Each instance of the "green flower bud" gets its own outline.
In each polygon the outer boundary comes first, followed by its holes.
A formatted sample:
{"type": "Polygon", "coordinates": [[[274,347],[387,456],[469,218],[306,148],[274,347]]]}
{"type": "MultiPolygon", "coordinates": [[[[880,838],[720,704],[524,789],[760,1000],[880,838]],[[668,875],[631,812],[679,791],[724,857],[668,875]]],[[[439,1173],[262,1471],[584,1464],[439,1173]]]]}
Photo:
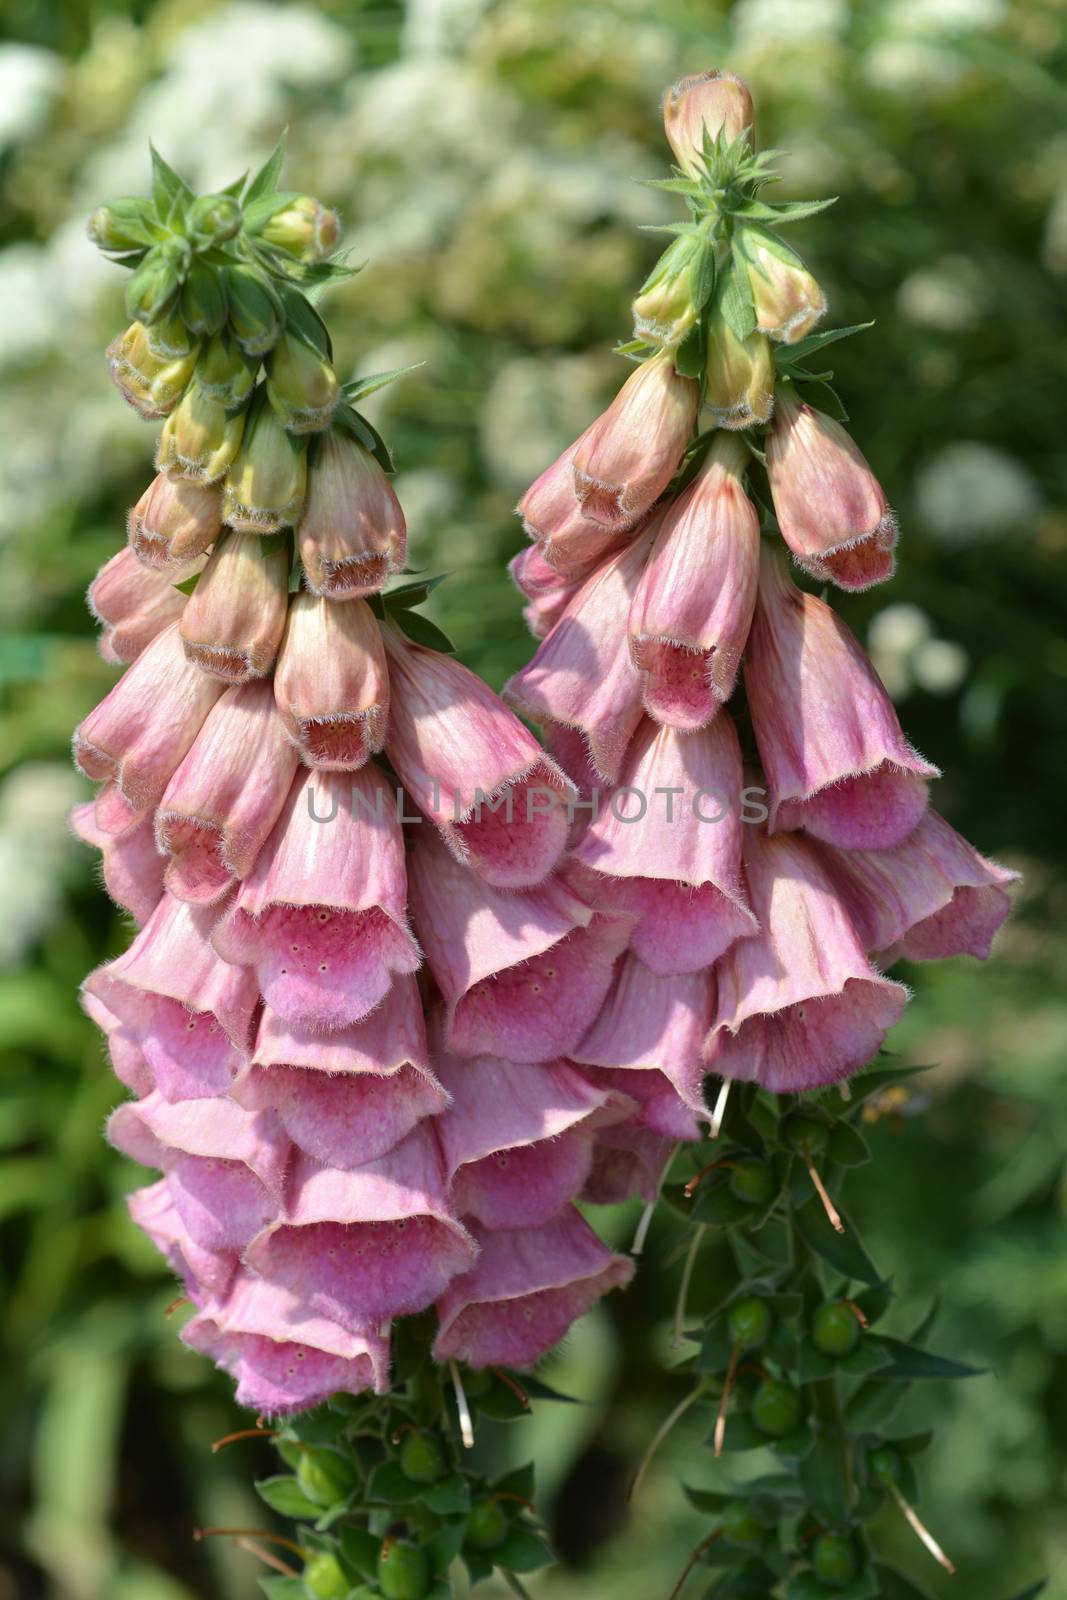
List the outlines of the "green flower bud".
{"type": "Polygon", "coordinates": [[[180,266],[175,254],[159,246],[150,251],[133,273],[127,286],[125,300],[127,311],[131,318],[147,323],[163,317],[176,299],[180,281],[180,266]]]}
{"type": "Polygon", "coordinates": [[[465,1540],[472,1548],[483,1550],[498,1548],[506,1539],[509,1528],[509,1520],[496,1497],[488,1496],[475,1501],[468,1516],[465,1540]]]}
{"type": "Polygon", "coordinates": [[[188,224],[190,233],[209,241],[224,242],[234,237],[240,229],[242,217],[240,205],[231,195],[218,194],[202,196],[196,199],[189,211],[188,224]]]}
{"type": "Polygon", "coordinates": [[[775,371],[773,353],[768,339],[760,332],[753,332],[743,341],[739,340],[723,317],[716,315],[710,328],[706,364],[705,405],[711,410],[716,426],[736,430],[765,423],[770,419],[774,401],[775,371]]]}
{"type": "Polygon", "coordinates": [[[755,1544],[762,1541],[766,1530],[742,1500],[728,1506],[723,1513],[722,1522],[722,1532],[728,1538],[737,1543],[746,1544],[755,1544]]]}
{"type": "Polygon", "coordinates": [[[210,335],[218,333],[225,325],[227,309],[226,293],[218,270],[194,259],[182,288],[180,300],[181,315],[187,326],[195,333],[210,335]]]}
{"type": "Polygon", "coordinates": [[[446,1464],[443,1451],[438,1440],[433,1434],[425,1432],[413,1432],[406,1435],[399,1456],[399,1464],[406,1477],[416,1483],[434,1483],[444,1474],[446,1464]]]}
{"type": "Polygon", "coordinates": [[[777,1181],[770,1165],[756,1158],[745,1158],[737,1163],[730,1175],[730,1187],[733,1194],[747,1203],[757,1206],[768,1205],[777,1191],[777,1181]]]}
{"type": "Polygon", "coordinates": [[[798,1427],[803,1417],[803,1402],[797,1390],[783,1381],[771,1378],[763,1380],[753,1402],[751,1413],[753,1422],[760,1431],[772,1437],[785,1437],[798,1427]]]}
{"type": "Polygon", "coordinates": [[[347,1498],[355,1486],[357,1479],[352,1463],[337,1451],[330,1449],[309,1449],[301,1451],[296,1470],[297,1481],[303,1494],[316,1505],[331,1507],[347,1498]]]}
{"type": "Polygon", "coordinates": [[[168,416],[161,435],[156,460],[157,468],[170,476],[202,482],[213,482],[224,475],[233,461],[241,444],[245,421],[243,412],[231,417],[219,402],[203,394],[196,382],[189,385],[176,409],[168,416]]]}
{"type": "Polygon", "coordinates": [[[177,358],[162,358],[154,355],[150,349],[148,331],[142,323],[136,322],[109,346],[106,353],[109,369],[113,380],[129,404],[146,418],[164,417],[174,409],[185,391],[196,363],[197,352],[195,348],[177,358]]]}
{"type": "Polygon", "coordinates": [[[352,1586],[334,1554],[327,1551],[312,1556],[303,1570],[303,1583],[306,1594],[313,1600],[346,1600],[352,1586]]]}
{"type": "Polygon", "coordinates": [[[262,355],[271,349],[279,337],[284,325],[284,313],[276,292],[265,274],[249,265],[220,269],[228,301],[229,320],[239,343],[251,355],[262,355]]]}
{"type": "Polygon", "coordinates": [[[821,287],[788,246],[769,233],[742,230],[739,243],[748,265],[748,273],[758,329],[777,341],[792,344],[810,332],[826,311],[827,303],[821,287]]]}
{"type": "Polygon", "coordinates": [[[216,400],[227,410],[232,410],[242,405],[252,392],[259,367],[258,360],[245,354],[227,331],[213,336],[200,352],[196,370],[197,381],[203,393],[216,400]]]}
{"type": "Polygon", "coordinates": [[[269,400],[284,427],[296,434],[317,432],[328,426],[340,398],[340,389],[336,373],[330,362],[308,343],[293,334],[284,333],[275,347],[268,362],[266,387],[269,400]]]}
{"type": "Polygon", "coordinates": [[[152,356],[159,360],[169,360],[185,356],[191,351],[194,341],[178,311],[173,311],[169,316],[160,319],[148,326],[146,331],[148,349],[152,356]]]}
{"type": "Polygon", "coordinates": [[[683,341],[695,325],[701,304],[706,297],[701,286],[702,269],[710,254],[710,248],[705,240],[691,234],[677,237],[661,257],[633,303],[634,335],[654,345],[674,347],[683,341]]]}
{"type": "Polygon", "coordinates": [[[767,1301],[756,1296],[748,1296],[735,1303],[727,1313],[727,1324],[731,1339],[745,1347],[753,1347],[763,1344],[770,1333],[773,1323],[773,1314],[767,1301]]]}
{"type": "Polygon", "coordinates": [[[88,237],[100,250],[111,253],[126,253],[150,247],[152,239],[146,224],[150,208],[147,201],[139,197],[127,197],[97,208],[89,218],[87,226],[88,237]]]}
{"type": "Polygon", "coordinates": [[[263,240],[285,250],[303,261],[312,262],[323,260],[337,248],[340,235],[340,225],[337,213],[310,196],[301,196],[283,209],[274,213],[259,231],[263,240]]]}
{"type": "Polygon", "coordinates": [[[383,1542],[379,1556],[377,1577],[380,1590],[387,1600],[421,1600],[427,1591],[429,1579],[429,1563],[424,1550],[407,1541],[387,1539],[383,1542]]]}
{"type": "Polygon", "coordinates": [[[860,1323],[853,1309],[843,1300],[827,1300],[817,1308],[812,1321],[812,1339],[817,1349],[827,1356],[840,1357],[847,1356],[855,1347],[860,1337],[860,1323]]]}
{"type": "Polygon", "coordinates": [[[846,1587],[856,1575],[858,1568],[857,1556],[853,1541],[844,1537],[822,1534],[816,1538],[812,1550],[812,1567],[817,1578],[824,1583],[839,1588],[846,1587]]]}
{"type": "Polygon", "coordinates": [[[306,442],[295,437],[284,428],[269,405],[259,405],[246,432],[240,451],[229,470],[223,489],[223,518],[233,527],[262,534],[273,533],[296,522],[304,503],[307,477],[306,442]]]}

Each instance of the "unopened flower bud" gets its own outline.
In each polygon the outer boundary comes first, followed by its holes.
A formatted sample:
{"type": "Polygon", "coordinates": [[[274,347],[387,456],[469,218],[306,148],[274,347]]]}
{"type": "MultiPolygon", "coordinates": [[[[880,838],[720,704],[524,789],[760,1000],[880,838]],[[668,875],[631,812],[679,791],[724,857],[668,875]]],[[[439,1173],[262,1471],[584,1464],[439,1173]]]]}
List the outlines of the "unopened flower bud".
{"type": "Polygon", "coordinates": [[[219,241],[225,241],[234,237],[241,227],[241,207],[232,196],[221,194],[199,196],[189,210],[188,224],[191,232],[205,239],[219,241]]]}
{"type": "Polygon", "coordinates": [[[691,177],[700,176],[703,171],[703,153],[706,139],[713,144],[721,133],[726,143],[732,143],[754,124],[754,110],[751,95],[745,83],[733,73],[714,70],[678,80],[665,94],[663,104],[665,132],[679,166],[691,177]]]}
{"type": "Polygon", "coordinates": [[[127,546],[119,550],[99,571],[88,589],[87,602],[90,611],[102,629],[98,643],[105,660],[127,663],[133,661],[163,629],[180,617],[187,598],[175,585],[196,572],[196,564],[187,564],[172,572],[151,571],[137,559],[134,551],[127,546]]]}
{"type": "Polygon", "coordinates": [[[156,459],[156,467],[171,476],[207,483],[213,483],[227,472],[241,444],[245,420],[242,412],[230,417],[219,402],[205,395],[194,381],[187,388],[180,403],[167,419],[160,438],[156,459]]]}
{"type": "Polygon", "coordinates": [[[145,220],[149,210],[149,202],[139,197],[127,197],[99,207],[90,216],[87,226],[88,237],[100,250],[112,253],[124,253],[144,249],[150,237],[145,226],[145,220]]]}
{"type": "Polygon", "coordinates": [[[186,656],[206,672],[236,684],[266,674],[273,665],[284,631],[288,601],[289,545],[288,538],[261,539],[258,534],[227,530],[220,536],[182,616],[180,628],[186,656]]]}
{"type": "Polygon", "coordinates": [[[757,331],[740,341],[724,318],[717,316],[710,326],[706,367],[705,403],[719,427],[735,430],[766,423],[770,418],[774,403],[775,369],[772,349],[765,335],[757,331]]]}
{"type": "Polygon", "coordinates": [[[260,231],[260,236],[267,242],[285,250],[302,260],[310,262],[322,260],[337,248],[340,235],[340,225],[337,213],[310,196],[301,196],[282,210],[275,213],[260,231]]]}
{"type": "Polygon", "coordinates": [[[223,489],[223,519],[236,528],[267,535],[296,522],[304,503],[307,477],[306,443],[285,430],[270,405],[260,405],[249,424],[240,450],[229,469],[223,489]]]}
{"type": "Polygon", "coordinates": [[[693,426],[698,405],[698,387],[694,381],[676,373],[673,355],[664,352],[643,363],[632,373],[606,412],[588,429],[576,447],[572,462],[576,497],[586,519],[621,531],[637,523],[666,487],[678,467],[693,426]]]}
{"type": "Polygon", "coordinates": [[[315,457],[310,476],[307,501],[298,529],[299,552],[312,591],[335,600],[367,595],[381,589],[389,574],[404,567],[407,531],[402,509],[382,467],[358,442],[335,428],[314,442],[315,457]]]}
{"type": "Polygon", "coordinates": [[[274,683],[277,708],[288,733],[306,765],[325,770],[356,770],[384,745],[389,707],[389,678],[379,624],[365,601],[357,599],[342,601],[328,600],[304,591],[292,597],[274,683]]]}
{"type": "Polygon", "coordinates": [[[147,323],[162,317],[174,301],[180,284],[180,253],[163,246],[157,246],[150,251],[133,273],[127,285],[125,301],[128,314],[133,318],[147,323]]]}
{"type": "Polygon", "coordinates": [[[276,292],[265,274],[250,266],[242,265],[221,270],[228,303],[229,318],[238,342],[250,355],[263,355],[275,345],[284,325],[284,313],[276,292]]]}
{"type": "Polygon", "coordinates": [[[197,362],[196,373],[197,382],[203,394],[217,401],[228,411],[238,408],[247,400],[252,391],[259,368],[258,359],[247,355],[227,330],[213,336],[202,349],[197,362]]]}
{"type": "Polygon", "coordinates": [[[340,389],[336,373],[330,361],[300,337],[285,332],[270,355],[266,384],[269,401],[283,426],[293,434],[316,433],[327,427],[339,401],[340,389]]]}
{"type": "Polygon", "coordinates": [[[182,288],[180,302],[182,319],[193,332],[208,335],[217,334],[225,325],[227,309],[226,294],[218,271],[203,262],[194,260],[182,288]]]}
{"type": "Polygon", "coordinates": [[[179,566],[203,554],[214,543],[221,526],[221,493],[217,486],[169,477],[161,471],[128,515],[128,544],[144,566],[159,569],[179,566]]]}
{"type": "Polygon", "coordinates": [[[711,251],[706,241],[692,234],[677,237],[657,264],[632,305],[635,336],[661,346],[676,346],[684,340],[695,324],[703,299],[700,281],[704,264],[711,251]]]}
{"type": "Polygon", "coordinates": [[[758,329],[778,341],[792,345],[807,334],[826,312],[827,303],[820,285],[791,249],[772,235],[745,229],[740,236],[741,250],[748,263],[748,274],[758,329]]]}
{"type": "Polygon", "coordinates": [[[150,348],[148,332],[143,323],[134,322],[126,332],[113,341],[106,351],[109,370],[113,380],[128,403],[145,418],[165,417],[177,404],[187,386],[196,363],[196,349],[191,349],[181,356],[169,357],[154,355],[150,348]]]}

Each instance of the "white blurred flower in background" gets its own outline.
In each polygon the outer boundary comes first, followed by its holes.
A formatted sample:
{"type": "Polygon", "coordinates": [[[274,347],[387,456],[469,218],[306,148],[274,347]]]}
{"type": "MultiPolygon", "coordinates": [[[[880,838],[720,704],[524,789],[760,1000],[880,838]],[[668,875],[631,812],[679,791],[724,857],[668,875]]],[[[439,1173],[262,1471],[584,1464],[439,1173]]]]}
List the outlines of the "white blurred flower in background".
{"type": "Polygon", "coordinates": [[[920,516],[933,536],[946,545],[963,545],[1024,530],[1034,521],[1042,507],[1040,491],[1027,469],[1004,451],[979,441],[959,441],[947,446],[917,471],[915,491],[920,516]]]}
{"type": "Polygon", "coordinates": [[[34,135],[45,122],[63,76],[63,64],[60,56],[40,47],[16,43],[0,44],[0,155],[14,144],[34,135]]]}
{"type": "Polygon", "coordinates": [[[68,831],[67,816],[73,804],[84,797],[84,784],[68,766],[52,762],[32,762],[10,772],[0,785],[0,969],[14,966],[52,920],[62,900],[62,867],[80,848],[68,831]]]}

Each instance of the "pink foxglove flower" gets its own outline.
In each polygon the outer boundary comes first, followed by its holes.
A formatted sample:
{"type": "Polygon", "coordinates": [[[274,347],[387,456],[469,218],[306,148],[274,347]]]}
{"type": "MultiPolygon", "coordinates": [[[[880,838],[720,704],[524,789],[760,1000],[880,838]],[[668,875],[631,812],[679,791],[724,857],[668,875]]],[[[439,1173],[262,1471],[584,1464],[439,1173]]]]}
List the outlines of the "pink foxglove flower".
{"type": "Polygon", "coordinates": [[[625,945],[629,927],[625,919],[596,912],[556,876],[529,890],[499,891],[454,860],[433,830],[423,828],[410,861],[411,895],[414,918],[430,968],[446,1005],[446,1045],[461,1056],[495,1055],[509,1061],[538,1063],[565,1055],[592,1022],[607,991],[615,959],[625,945]]]}
{"type": "MultiPolygon", "coordinates": [[[[128,515],[128,543],[138,559],[149,568],[170,571],[203,555],[215,541],[221,529],[221,495],[217,486],[172,478],[160,471],[128,515]]],[[[181,574],[175,572],[170,581],[181,581],[181,574]]]]}
{"type": "Polygon", "coordinates": [[[572,460],[575,492],[586,519],[619,530],[634,526],[648,511],[676,472],[695,423],[700,393],[695,381],[676,374],[673,353],[667,352],[642,363],[623,386],[609,408],[577,443],[572,460]]]}
{"type": "Polygon", "coordinates": [[[227,530],[216,544],[183,613],[180,628],[186,656],[206,673],[237,685],[270,672],[284,633],[288,602],[289,556],[287,543],[279,538],[262,538],[257,533],[227,530]]]}
{"type": "Polygon", "coordinates": [[[664,1173],[677,1145],[677,1135],[665,1136],[654,1132],[635,1117],[597,1131],[592,1171],[582,1198],[596,1205],[613,1205],[637,1196],[649,1205],[657,1199],[664,1173]]]}
{"type": "Polygon", "coordinates": [[[560,577],[576,580],[587,575],[627,530],[607,527],[584,516],[576,496],[573,463],[575,453],[584,443],[584,435],[539,476],[522,497],[517,508],[528,536],[535,541],[542,558],[560,577]]]}
{"type": "Polygon", "coordinates": [[[629,946],[650,969],[661,974],[692,972],[713,964],[736,939],[748,937],[757,929],[741,884],[742,774],[740,750],[732,721],[725,713],[700,732],[688,735],[646,720],[632,742],[617,789],[602,798],[598,816],[585,825],[572,854],[583,871],[573,882],[594,904],[612,907],[635,918],[629,946]]]}
{"type": "Polygon", "coordinates": [[[776,514],[783,538],[800,566],[820,581],[830,581],[847,590],[864,590],[893,576],[897,524],[878,480],[846,430],[832,418],[799,401],[787,384],[780,392],[774,426],[767,442],[767,470],[776,514]]]}
{"type": "Polygon", "coordinates": [[[856,639],[829,605],[793,586],[782,559],[768,546],[762,553],[758,600],[745,665],[745,684],[762,765],[769,789],[771,830],[802,827],[818,838],[845,848],[885,849],[899,842],[916,827],[928,803],[928,781],[940,775],[905,739],[891,701],[856,639]]]}
{"type": "Polygon", "coordinates": [[[404,568],[406,549],[406,525],[401,507],[381,466],[358,442],[334,428],[315,441],[306,502],[298,526],[298,546],[311,591],[336,600],[369,595],[382,587],[389,575],[404,568]]]}
{"type": "Polygon", "coordinates": [[[576,728],[586,737],[593,766],[606,782],[616,782],[625,750],[642,717],[642,682],[630,659],[626,633],[628,614],[655,531],[652,527],[602,565],[581,588],[557,624],[545,638],[531,661],[505,685],[504,696],[521,714],[545,727],[576,728]]]}
{"type": "Polygon", "coordinates": [[[547,563],[539,545],[532,545],[518,554],[509,564],[508,571],[516,585],[529,602],[523,611],[523,617],[530,632],[536,639],[543,639],[558,622],[577,593],[587,573],[579,580],[565,579],[547,563]]]}
{"type": "Polygon", "coordinates": [[[85,991],[108,1007],[142,1053],[156,1088],[169,1098],[178,1099],[224,1094],[251,1051],[253,1020],[259,1000],[258,986],[250,970],[220,961],[208,940],[218,910],[194,907],[166,894],[128,950],[87,977],[85,991]]]}
{"type": "Polygon", "coordinates": [[[633,664],[642,674],[645,709],[659,721],[684,729],[703,728],[732,693],[755,606],[759,566],[759,519],[742,486],[741,473],[746,457],[741,444],[719,433],[698,476],[664,516],[630,608],[628,627],[633,664]]]}
{"type": "Polygon", "coordinates": [[[306,765],[326,770],[356,770],[383,746],[388,718],[390,693],[388,672],[379,624],[364,600],[328,601],[303,591],[291,597],[284,637],[274,678],[274,692],[282,722],[306,765]]]}
{"type": "Polygon", "coordinates": [[[223,691],[223,683],[208,677],[186,660],[176,623],[162,631],[125,672],[106,698],[82,721],[74,735],[73,750],[76,763],[85,776],[98,781],[113,779],[118,793],[115,800],[129,808],[128,824],[135,820],[135,814],[157,805],[171,776],[189,750],[209,712],[223,691]]]}
{"type": "Polygon", "coordinates": [[[384,1157],[351,1171],[340,1171],[300,1155],[291,1173],[288,1211],[253,1240],[244,1258],[254,1271],[298,1296],[314,1312],[330,1318],[351,1331],[362,1331],[394,1316],[419,1312],[439,1296],[451,1278],[468,1269],[478,1252],[474,1241],[453,1215],[447,1201],[441,1159],[432,1133],[419,1127],[384,1157]]]}
{"type": "Polygon", "coordinates": [[[299,761],[275,709],[271,684],[258,682],[228,689],[210,712],[196,740],[167,786],[154,821],[159,852],[168,859],[165,881],[167,888],[181,899],[210,904],[251,872],[290,792],[299,761]]]}
{"type": "Polygon", "coordinates": [[[402,783],[425,814],[435,823],[452,853],[490,883],[507,888],[527,887],[544,879],[557,862],[566,841],[568,826],[565,802],[573,796],[573,787],[510,709],[470,670],[445,655],[409,642],[392,626],[383,631],[392,687],[392,709],[386,741],[387,754],[402,783]]]}
{"type": "Polygon", "coordinates": [[[187,599],[175,585],[195,575],[199,564],[188,563],[170,572],[154,572],[143,565],[129,547],[119,550],[100,570],[86,593],[89,610],[102,629],[99,641],[100,652],[109,663],[128,663],[136,659],[161,631],[179,618],[187,599]]]}
{"type": "Polygon", "coordinates": [[[132,1220],[148,1237],[164,1257],[174,1273],[183,1280],[186,1290],[194,1304],[201,1305],[213,1297],[224,1298],[234,1281],[238,1267],[237,1254],[231,1250],[209,1250],[197,1243],[179,1215],[168,1181],[164,1178],[129,1195],[127,1205],[132,1220]]]}
{"type": "Polygon", "coordinates": [[[738,249],[747,261],[748,275],[758,331],[777,341],[793,345],[808,333],[827,311],[827,303],[820,285],[791,249],[773,235],[761,230],[741,229],[738,249]]]}
{"type": "Polygon", "coordinates": [[[207,396],[195,379],[189,385],[175,409],[168,415],[161,434],[156,456],[156,467],[169,477],[188,480],[194,484],[211,485],[224,477],[240,449],[245,423],[244,412],[229,414],[220,400],[207,396]]]}
{"type": "Polygon", "coordinates": [[[163,876],[165,864],[156,847],[152,816],[146,812],[135,825],[121,833],[107,833],[97,822],[95,803],[90,801],[73,809],[70,820],[72,830],[79,839],[101,851],[103,882],[111,898],[130,915],[140,927],[154,911],[163,893],[163,876]]]}
{"type": "Polygon", "coordinates": [[[458,1359],[476,1368],[496,1365],[530,1367],[563,1336],[570,1324],[607,1292],[629,1282],[634,1270],[632,1261],[611,1252],[572,1206],[544,1227],[506,1231],[489,1230],[476,1225],[473,1230],[481,1250],[473,1269],[452,1281],[438,1303],[439,1330],[433,1350],[437,1360],[458,1359]]]}
{"type": "Polygon", "coordinates": [[[713,146],[720,135],[726,144],[731,144],[754,127],[754,109],[751,94],[743,81],[733,73],[720,70],[712,70],[680,79],[667,90],[663,99],[663,119],[667,137],[679,166],[691,177],[700,176],[704,169],[702,157],[706,141],[713,146]]]}
{"type": "Polygon", "coordinates": [[[298,772],[286,805],[252,872],[240,885],[235,902],[213,934],[214,947],[225,960],[252,967],[267,1003],[288,1021],[309,1028],[340,1028],[361,1020],[382,1000],[396,974],[415,972],[420,955],[407,925],[404,850],[392,793],[377,769],[366,767],[351,775],[298,772]]]}
{"type": "Polygon", "coordinates": [[[842,902],[864,945],[883,966],[901,957],[912,961],[931,960],[963,954],[987,959],[994,936],[1010,911],[1009,887],[1020,876],[983,857],[930,807],[914,831],[899,845],[882,852],[822,850],[821,854],[841,895],[842,902]]]}
{"type": "Polygon", "coordinates": [[[829,1084],[856,1071],[873,1056],[902,1012],[908,991],[872,969],[862,943],[812,845],[795,834],[768,837],[760,827],[745,827],[745,877],[761,930],[755,937],[737,942],[717,964],[718,1011],[705,1047],[708,1069],[725,1077],[753,1081],[774,1092],[793,1093],[829,1084]]]}

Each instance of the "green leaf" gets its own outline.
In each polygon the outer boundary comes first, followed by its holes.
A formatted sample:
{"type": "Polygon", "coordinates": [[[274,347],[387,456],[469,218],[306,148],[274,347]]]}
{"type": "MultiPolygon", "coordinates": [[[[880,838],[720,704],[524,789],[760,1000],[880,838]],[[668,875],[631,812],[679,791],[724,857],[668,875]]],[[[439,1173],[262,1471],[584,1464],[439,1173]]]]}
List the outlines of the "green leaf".
{"type": "Polygon", "coordinates": [[[1019,1595],[1012,1597],[1012,1600],[1034,1600],[1046,1590],[1048,1584],[1048,1580],[1042,1580],[1028,1588],[1019,1595]]]}
{"type": "Polygon", "coordinates": [[[186,579],[172,585],[177,591],[187,596],[193,593],[199,581],[201,574],[197,573],[186,579]]]}
{"type": "Polygon", "coordinates": [[[392,1505],[402,1505],[411,1504],[421,1497],[420,1486],[411,1482],[403,1472],[396,1461],[383,1461],[372,1472],[366,1488],[366,1499],[371,1502],[392,1505]]]}
{"type": "Polygon", "coordinates": [[[791,364],[802,361],[815,352],[841,340],[870,329],[875,324],[873,320],[867,322],[810,334],[791,345],[780,346],[779,349],[784,359],[791,364]]]}
{"type": "Polygon", "coordinates": [[[736,1495],[682,1485],[683,1491],[690,1503],[698,1510],[711,1514],[715,1514],[723,1510],[736,1499],[736,1495]]]}
{"type": "Polygon", "coordinates": [[[701,326],[699,321],[675,352],[675,369],[680,376],[697,379],[702,375],[705,364],[704,340],[701,326]]]}
{"type": "Polygon", "coordinates": [[[279,298],[284,315],[286,331],[293,333],[324,357],[332,359],[332,342],[327,327],[320,315],[298,288],[287,282],[274,280],[273,286],[279,298]]]}
{"type": "Polygon", "coordinates": [[[892,1279],[887,1279],[881,1283],[864,1289],[853,1296],[855,1303],[864,1314],[869,1324],[874,1324],[884,1316],[893,1298],[892,1279]]]}
{"type": "Polygon", "coordinates": [[[880,1427],[889,1421],[901,1403],[907,1391],[905,1385],[869,1379],[860,1385],[845,1402],[845,1416],[847,1422],[851,1428],[880,1427]]]}
{"type": "Polygon", "coordinates": [[[848,1517],[848,1493],[842,1468],[842,1445],[830,1433],[816,1427],[814,1447],[799,1465],[798,1472],[799,1480],[808,1501],[820,1516],[833,1524],[848,1517]]]}
{"type": "Polygon", "coordinates": [[[285,1517],[297,1519],[318,1520],[323,1508],[309,1500],[302,1492],[296,1478],[285,1474],[257,1481],[254,1486],[263,1501],[273,1510],[285,1517]]]}
{"type": "Polygon", "coordinates": [[[423,1489],[419,1497],[424,1505],[437,1514],[444,1515],[467,1512],[470,1508],[470,1489],[468,1480],[459,1473],[453,1473],[423,1489]]]}
{"type": "Polygon", "coordinates": [[[261,232],[275,215],[298,199],[299,195],[293,191],[277,191],[261,196],[250,203],[246,200],[243,210],[242,220],[246,232],[254,234],[261,232]]]}
{"type": "Polygon", "coordinates": [[[423,603],[428,597],[451,574],[441,573],[425,579],[420,578],[408,583],[402,583],[382,593],[382,599],[387,609],[407,609],[423,603]]]}
{"type": "Polygon", "coordinates": [[[872,1569],[878,1581],[880,1594],[883,1600],[931,1600],[930,1592],[920,1586],[912,1579],[881,1563],[876,1563],[872,1569]]]}
{"type": "Polygon", "coordinates": [[[394,616],[395,623],[407,637],[417,644],[440,653],[451,654],[455,653],[455,646],[446,634],[433,622],[422,613],[414,610],[400,609],[394,616]]]}
{"type": "Polygon", "coordinates": [[[782,202],[777,204],[754,199],[732,210],[732,216],[748,220],[766,220],[774,226],[779,226],[806,218],[824,211],[837,202],[837,196],[821,200],[782,202]]]}
{"type": "Polygon", "coordinates": [[[306,1600],[306,1592],[302,1581],[299,1577],[282,1576],[260,1577],[258,1581],[260,1587],[269,1600],[306,1600]]]}
{"type": "Polygon", "coordinates": [[[845,1233],[839,1234],[829,1222],[818,1196],[814,1196],[794,1211],[796,1229],[808,1247],[837,1272],[851,1280],[857,1280],[871,1286],[879,1284],[883,1281],[882,1276],[869,1257],[847,1217],[841,1212],[841,1219],[845,1226],[845,1233]]]}
{"type": "Polygon", "coordinates": [[[513,1525],[504,1543],[492,1551],[493,1562],[502,1568],[517,1572],[532,1572],[554,1563],[555,1558],[543,1539],[531,1529],[518,1525],[513,1525]]]}
{"type": "Polygon", "coordinates": [[[869,1336],[869,1342],[880,1349],[890,1358],[887,1366],[876,1369],[874,1376],[881,1380],[940,1380],[959,1379],[981,1375],[985,1370],[925,1350],[889,1336],[874,1334],[869,1336]]]}
{"type": "Polygon", "coordinates": [[[359,413],[352,408],[346,401],[341,401],[334,414],[334,425],[340,427],[347,432],[372,454],[386,472],[392,474],[393,465],[387,446],[376,429],[359,413]]]}
{"type": "Polygon", "coordinates": [[[440,1574],[445,1574],[460,1553],[465,1535],[465,1521],[458,1520],[448,1524],[426,1541],[424,1545],[434,1571],[440,1574]]]}
{"type": "Polygon", "coordinates": [[[284,162],[287,140],[287,130],[284,129],[271,155],[252,179],[245,195],[245,204],[258,200],[262,196],[271,194],[277,189],[277,181],[284,162]]]}
{"type": "MultiPolygon", "coordinates": [[[[531,1501],[535,1491],[535,1468],[532,1462],[510,1471],[494,1481],[492,1487],[499,1494],[516,1495],[522,1500],[531,1501]]],[[[566,1399],[567,1397],[560,1396],[557,1398],[566,1399]]]]}
{"type": "Polygon", "coordinates": [[[801,399],[830,416],[834,420],[845,424],[849,419],[849,415],[838,393],[828,382],[804,378],[798,375],[795,380],[801,399]]]}
{"type": "Polygon", "coordinates": [[[399,368],[370,375],[343,385],[343,392],[347,400],[354,404],[392,383],[424,366],[425,362],[417,362],[399,368]]]}
{"type": "Polygon", "coordinates": [[[372,1579],[376,1576],[381,1540],[367,1529],[352,1523],[346,1523],[339,1529],[339,1538],[342,1555],[355,1571],[372,1579]]]}
{"type": "Polygon", "coordinates": [[[150,143],[150,152],[152,167],[152,196],[159,218],[166,221],[177,206],[185,205],[194,198],[192,190],[150,143]]]}
{"type": "Polygon", "coordinates": [[[329,1444],[340,1438],[349,1427],[349,1418],[333,1409],[327,1403],[290,1418],[284,1429],[284,1436],[309,1444],[329,1444]]]}
{"type": "Polygon", "coordinates": [[[831,1131],[827,1144],[827,1154],[832,1161],[839,1165],[853,1167],[864,1164],[871,1159],[871,1153],[868,1145],[862,1134],[848,1122],[838,1120],[831,1131]]]}

